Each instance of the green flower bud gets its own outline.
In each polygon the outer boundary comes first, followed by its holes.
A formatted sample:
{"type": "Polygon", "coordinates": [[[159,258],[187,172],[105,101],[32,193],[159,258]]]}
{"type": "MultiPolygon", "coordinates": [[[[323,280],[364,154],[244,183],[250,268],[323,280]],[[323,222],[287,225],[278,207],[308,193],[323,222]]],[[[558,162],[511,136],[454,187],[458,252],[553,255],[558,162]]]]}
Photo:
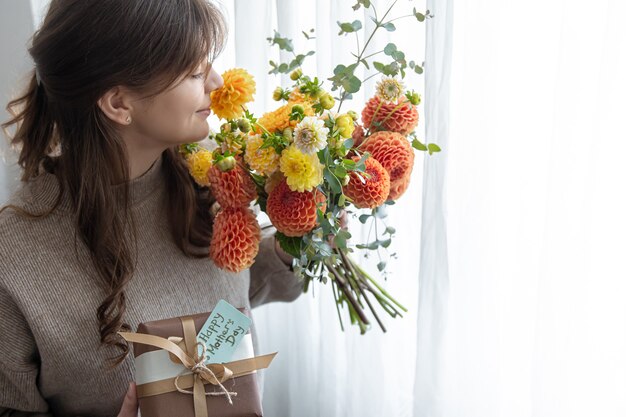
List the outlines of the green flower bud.
{"type": "Polygon", "coordinates": [[[419,105],[421,101],[421,97],[419,93],[413,92],[408,92],[406,93],[406,97],[412,105],[419,105]]]}
{"type": "Polygon", "coordinates": [[[295,113],[304,114],[304,109],[302,105],[297,104],[293,106],[292,107],[291,109],[293,114],[294,111],[295,113]]]}
{"type": "Polygon", "coordinates": [[[352,134],[355,128],[353,119],[347,114],[340,114],[335,120],[336,124],[339,129],[339,134],[340,132],[341,137],[346,138],[351,137],[352,134]]]}
{"type": "Polygon", "coordinates": [[[236,160],[233,156],[229,156],[223,158],[217,162],[217,166],[220,170],[220,171],[224,172],[228,171],[232,169],[236,166],[236,160]]]}
{"type": "Polygon", "coordinates": [[[299,68],[290,73],[290,79],[294,81],[298,80],[302,75],[302,70],[299,68]]]}
{"type": "Polygon", "coordinates": [[[350,175],[346,175],[342,180],[342,184],[343,186],[347,186],[350,181],[350,175]]]}
{"type": "Polygon", "coordinates": [[[230,123],[227,122],[227,123],[222,124],[220,127],[220,129],[222,133],[227,133],[232,131],[232,129],[230,123]]]}
{"type": "Polygon", "coordinates": [[[357,121],[358,117],[358,114],[354,111],[352,110],[350,110],[346,113],[354,120],[352,121],[357,121]]]}
{"type": "Polygon", "coordinates": [[[283,130],[283,134],[284,138],[291,142],[293,141],[293,129],[289,127],[288,127],[283,130]]]}
{"type": "Polygon", "coordinates": [[[327,93],[326,91],[320,88],[314,88],[310,93],[310,97],[315,98],[313,99],[318,99],[327,93]]]}
{"type": "Polygon", "coordinates": [[[275,101],[279,101],[282,99],[283,93],[284,92],[282,88],[281,87],[277,87],[274,91],[273,94],[273,98],[275,101]]]}
{"type": "Polygon", "coordinates": [[[327,110],[331,109],[334,107],[335,101],[333,97],[329,94],[324,94],[324,95],[320,97],[320,103],[323,108],[327,110]]]}
{"type": "Polygon", "coordinates": [[[250,122],[246,119],[240,119],[237,121],[237,125],[240,131],[244,133],[246,133],[250,131],[251,127],[250,122]]]}

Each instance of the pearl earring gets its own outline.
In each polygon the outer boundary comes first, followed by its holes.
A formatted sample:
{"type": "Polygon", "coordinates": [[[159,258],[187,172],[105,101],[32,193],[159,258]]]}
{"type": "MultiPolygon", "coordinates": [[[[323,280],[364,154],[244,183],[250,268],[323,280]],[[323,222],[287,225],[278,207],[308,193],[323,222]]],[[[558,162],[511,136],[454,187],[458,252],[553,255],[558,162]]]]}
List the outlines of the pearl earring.
{"type": "Polygon", "coordinates": [[[129,125],[131,121],[131,116],[128,116],[126,120],[126,121],[129,125]]]}

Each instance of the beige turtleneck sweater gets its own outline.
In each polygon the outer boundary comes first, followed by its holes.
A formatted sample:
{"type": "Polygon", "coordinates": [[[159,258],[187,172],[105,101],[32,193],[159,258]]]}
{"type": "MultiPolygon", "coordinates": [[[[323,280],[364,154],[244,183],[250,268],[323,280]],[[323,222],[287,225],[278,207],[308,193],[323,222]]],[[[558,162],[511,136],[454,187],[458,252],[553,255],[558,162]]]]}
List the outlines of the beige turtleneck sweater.
{"type": "MultiPolygon", "coordinates": [[[[79,260],[75,257],[73,227],[70,215],[70,200],[64,196],[62,205],[52,216],[39,220],[26,220],[9,208],[0,214],[0,416],[117,416],[129,383],[134,380],[134,365],[132,354],[118,367],[111,371],[103,370],[104,359],[116,353],[113,349],[100,347],[96,309],[106,295],[94,281],[94,271],[86,249],[78,237],[79,260]]],[[[167,193],[161,172],[162,162],[160,157],[145,174],[131,181],[132,208],[138,225],[138,262],[136,271],[126,290],[127,304],[125,319],[135,331],[138,323],[208,311],[222,298],[235,306],[251,308],[267,302],[295,300],[302,292],[302,283],[275,252],[273,233],[264,236],[254,266],[236,275],[217,268],[210,259],[192,259],[184,256],[173,242],[169,233],[165,211],[167,193]]],[[[59,192],[54,175],[45,172],[35,179],[24,183],[7,202],[37,211],[50,206],[59,192]]],[[[255,350],[258,354],[256,330],[253,323],[252,333],[255,350]]]]}

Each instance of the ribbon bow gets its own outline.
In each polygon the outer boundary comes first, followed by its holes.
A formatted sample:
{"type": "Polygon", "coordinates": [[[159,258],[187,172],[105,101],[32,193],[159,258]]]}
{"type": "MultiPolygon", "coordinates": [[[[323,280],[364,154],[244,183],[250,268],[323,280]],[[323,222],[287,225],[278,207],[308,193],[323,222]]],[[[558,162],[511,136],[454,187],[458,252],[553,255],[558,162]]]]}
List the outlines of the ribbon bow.
{"type": "Polygon", "coordinates": [[[180,317],[183,327],[183,338],[175,337],[164,338],[153,335],[128,332],[118,332],[124,339],[130,342],[146,344],[160,348],[169,352],[171,361],[182,364],[185,368],[175,378],[139,385],[137,389],[139,398],[147,396],[156,395],[176,390],[181,393],[192,394],[194,399],[194,408],[196,417],[208,417],[206,396],[226,395],[230,404],[232,405],[232,396],[236,396],[237,392],[230,392],[221,383],[232,378],[249,374],[259,369],[267,368],[276,354],[275,353],[224,363],[213,363],[205,364],[206,354],[206,345],[196,340],[196,328],[192,317],[188,316],[180,317]],[[221,392],[205,392],[204,383],[220,386],[221,392]],[[181,375],[187,370],[191,370],[192,374],[181,375]],[[202,353],[198,355],[198,346],[202,346],[202,353]],[[193,392],[183,389],[193,387],[193,392]],[[180,377],[182,384],[178,381],[180,377]]]}

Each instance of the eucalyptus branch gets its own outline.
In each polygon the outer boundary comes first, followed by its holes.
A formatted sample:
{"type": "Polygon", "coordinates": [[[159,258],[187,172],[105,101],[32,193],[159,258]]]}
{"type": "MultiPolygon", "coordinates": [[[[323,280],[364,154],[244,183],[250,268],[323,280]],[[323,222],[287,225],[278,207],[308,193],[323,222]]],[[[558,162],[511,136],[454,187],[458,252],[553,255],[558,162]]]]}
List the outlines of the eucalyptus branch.
{"type": "MultiPolygon", "coordinates": [[[[376,26],[370,35],[365,44],[363,48],[358,55],[356,62],[355,70],[359,65],[363,57],[364,52],[366,51],[367,47],[373,38],[374,35],[380,27],[383,27],[384,20],[394,6],[398,0],[394,0],[394,1],[384,14],[383,18],[379,21],[376,14],[375,7],[374,10],[375,14],[376,26]]],[[[339,112],[344,101],[346,96],[345,94],[341,93],[340,95],[340,99],[337,112],[339,112]]]]}

